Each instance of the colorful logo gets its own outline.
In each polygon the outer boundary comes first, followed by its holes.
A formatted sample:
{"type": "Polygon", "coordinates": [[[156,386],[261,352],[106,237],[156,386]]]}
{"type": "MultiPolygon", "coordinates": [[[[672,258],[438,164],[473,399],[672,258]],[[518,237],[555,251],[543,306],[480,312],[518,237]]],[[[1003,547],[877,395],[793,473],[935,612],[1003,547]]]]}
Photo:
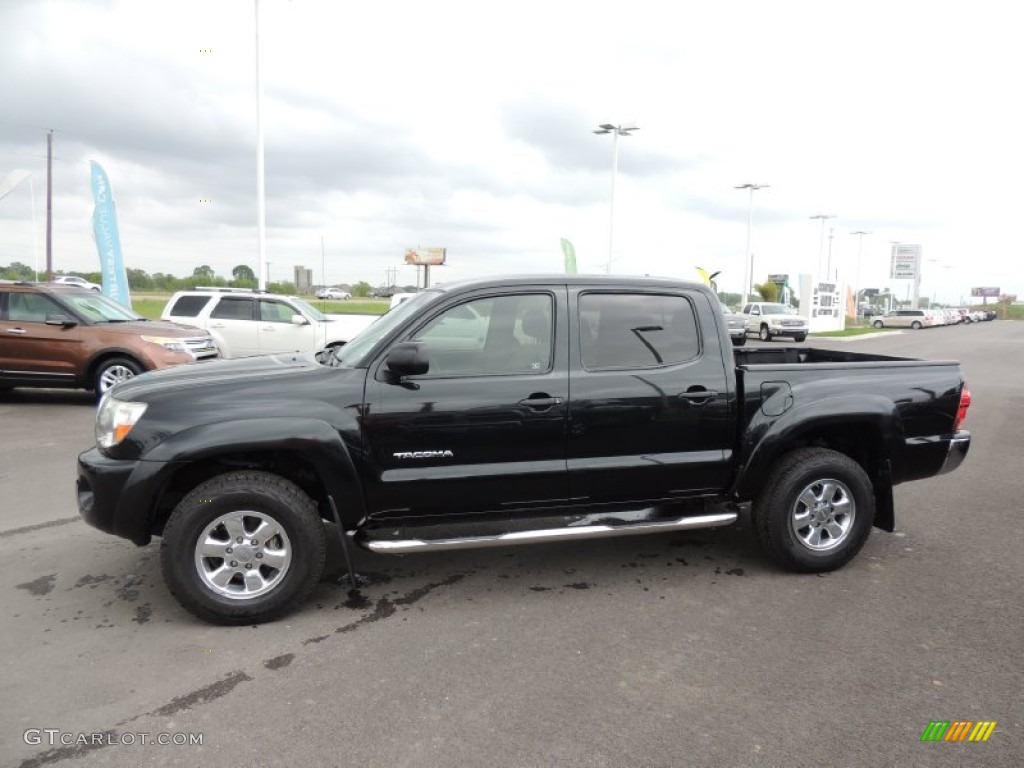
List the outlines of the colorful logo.
{"type": "Polygon", "coordinates": [[[953,742],[987,742],[997,724],[997,721],[931,721],[925,729],[920,738],[921,742],[936,742],[940,741],[953,742]]]}

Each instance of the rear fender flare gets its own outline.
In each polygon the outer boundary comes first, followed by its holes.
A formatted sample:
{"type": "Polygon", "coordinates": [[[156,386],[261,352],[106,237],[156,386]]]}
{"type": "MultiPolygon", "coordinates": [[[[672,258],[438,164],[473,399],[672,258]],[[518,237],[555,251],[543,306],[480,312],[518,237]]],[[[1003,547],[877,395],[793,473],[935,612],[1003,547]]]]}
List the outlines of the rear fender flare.
{"type": "MultiPolygon", "coordinates": [[[[811,433],[867,425],[875,433],[881,436],[880,444],[865,447],[879,466],[890,466],[889,461],[898,461],[903,438],[901,423],[893,402],[883,397],[859,395],[855,397],[829,397],[789,409],[779,417],[767,417],[760,408],[748,424],[741,446],[741,463],[732,492],[741,499],[753,498],[768,479],[772,466],[792,446],[799,444],[802,437],[811,433]]],[[[873,482],[891,482],[891,474],[887,472],[874,472],[868,467],[873,482]]]]}

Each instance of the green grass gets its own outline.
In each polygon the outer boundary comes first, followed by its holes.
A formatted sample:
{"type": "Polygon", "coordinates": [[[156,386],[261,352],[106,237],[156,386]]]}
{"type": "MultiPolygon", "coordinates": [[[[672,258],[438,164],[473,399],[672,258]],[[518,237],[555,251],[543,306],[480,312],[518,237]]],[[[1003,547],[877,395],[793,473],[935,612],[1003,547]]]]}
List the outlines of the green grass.
{"type": "MultiPolygon", "coordinates": [[[[330,314],[383,314],[389,309],[390,299],[355,299],[343,301],[324,301],[310,298],[307,302],[322,312],[330,314]]],[[[171,298],[171,294],[157,294],[147,293],[132,295],[132,309],[147,318],[155,320],[159,318],[167,302],[171,298]]]]}

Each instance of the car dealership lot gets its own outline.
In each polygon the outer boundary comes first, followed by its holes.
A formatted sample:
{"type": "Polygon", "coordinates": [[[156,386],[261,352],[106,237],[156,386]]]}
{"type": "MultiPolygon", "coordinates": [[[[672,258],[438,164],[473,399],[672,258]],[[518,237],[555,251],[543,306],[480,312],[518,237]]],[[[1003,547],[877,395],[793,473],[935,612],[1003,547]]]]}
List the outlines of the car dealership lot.
{"type": "Polygon", "coordinates": [[[412,765],[1017,765],[1024,746],[1021,602],[1024,574],[1019,509],[1024,394],[1024,323],[996,322],[869,338],[805,343],[912,357],[961,359],[974,400],[966,425],[975,437],[966,463],[954,474],[896,488],[896,534],[874,531],[864,550],[846,569],[819,577],[783,573],[758,553],[746,523],[720,531],[391,558],[356,551],[356,568],[369,582],[355,595],[337,582],[342,560],[332,551],[328,578],[304,607],[279,622],[257,627],[222,628],[202,624],[180,609],[161,582],[157,542],[141,549],[79,523],[73,493],[75,455],[91,444],[93,400],[87,393],[21,390],[0,394],[0,568],[2,579],[4,694],[0,699],[0,751],[14,765],[107,765],[224,763],[412,765]],[[202,747],[26,743],[26,729],[57,729],[66,734],[202,733],[202,747]],[[921,744],[920,735],[932,720],[997,720],[998,725],[986,744],[921,744]]]}

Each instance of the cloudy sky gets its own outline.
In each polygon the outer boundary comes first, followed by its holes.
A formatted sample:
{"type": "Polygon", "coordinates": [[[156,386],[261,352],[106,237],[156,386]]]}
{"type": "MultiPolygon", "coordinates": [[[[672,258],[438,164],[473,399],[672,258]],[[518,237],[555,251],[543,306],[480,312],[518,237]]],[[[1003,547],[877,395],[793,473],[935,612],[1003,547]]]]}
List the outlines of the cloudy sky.
{"type": "MultiPolygon", "coordinates": [[[[1001,2],[824,1],[616,2],[557,0],[515,2],[260,0],[266,148],[267,256],[271,280],[291,279],[293,265],[304,264],[321,283],[321,237],[325,244],[326,282],[383,282],[386,269],[397,266],[399,283],[416,282],[415,268],[400,265],[407,247],[447,247],[449,265],[434,270],[433,279],[562,270],[561,237],[574,242],[581,271],[604,272],[608,264],[612,137],[591,132],[599,123],[636,124],[640,130],[619,140],[612,272],[694,278],[696,265],[721,271],[720,288],[739,292],[742,286],[749,196],[735,186],[750,182],[771,186],[754,193],[752,240],[754,275],[812,272],[829,261],[853,282],[860,261],[861,285],[907,291],[907,282],[887,279],[890,242],[920,243],[924,255],[922,293],[955,302],[973,286],[996,286],[1024,297],[1020,226],[1024,172],[1023,49],[1012,4],[1001,2]]],[[[0,179],[19,167],[34,175],[0,202],[0,263],[44,261],[46,131],[54,129],[54,268],[98,270],[90,223],[89,159],[104,165],[115,194],[127,266],[184,275],[203,263],[226,275],[238,263],[257,267],[255,0],[0,1],[0,179]]]]}

